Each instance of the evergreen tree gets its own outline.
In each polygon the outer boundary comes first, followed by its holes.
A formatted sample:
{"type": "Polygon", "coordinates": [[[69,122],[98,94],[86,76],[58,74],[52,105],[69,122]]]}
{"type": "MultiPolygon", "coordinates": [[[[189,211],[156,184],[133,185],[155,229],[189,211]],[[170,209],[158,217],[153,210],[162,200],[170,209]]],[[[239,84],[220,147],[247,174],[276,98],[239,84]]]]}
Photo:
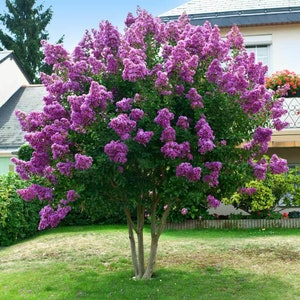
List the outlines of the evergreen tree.
{"type": "Polygon", "coordinates": [[[37,0],[13,0],[15,1],[6,0],[6,5],[8,9],[8,13],[0,14],[0,21],[4,26],[6,30],[0,30],[0,49],[13,50],[15,54],[21,63],[31,81],[35,83],[40,81],[38,75],[43,66],[43,53],[41,49],[41,40],[48,40],[48,33],[45,29],[51,20],[53,12],[52,12],[51,7],[45,10],[43,5],[35,6],[37,0]]]}

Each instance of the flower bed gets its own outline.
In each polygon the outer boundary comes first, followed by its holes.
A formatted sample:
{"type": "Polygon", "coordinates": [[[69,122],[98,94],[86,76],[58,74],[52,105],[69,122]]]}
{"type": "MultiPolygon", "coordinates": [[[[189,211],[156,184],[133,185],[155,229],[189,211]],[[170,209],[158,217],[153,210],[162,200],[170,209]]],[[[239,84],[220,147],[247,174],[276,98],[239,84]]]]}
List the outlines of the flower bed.
{"type": "Polygon", "coordinates": [[[188,220],[184,222],[180,223],[167,223],[165,229],[181,230],[190,229],[239,229],[262,228],[300,228],[300,218],[289,218],[285,219],[251,219],[229,220],[188,220]]]}

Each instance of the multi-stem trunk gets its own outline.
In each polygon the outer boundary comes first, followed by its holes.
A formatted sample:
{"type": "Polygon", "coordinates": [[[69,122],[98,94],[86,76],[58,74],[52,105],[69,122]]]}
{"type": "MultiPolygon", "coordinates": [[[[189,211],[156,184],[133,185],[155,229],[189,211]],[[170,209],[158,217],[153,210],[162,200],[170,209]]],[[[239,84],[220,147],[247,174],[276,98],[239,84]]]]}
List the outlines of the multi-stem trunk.
{"type": "Polygon", "coordinates": [[[131,252],[132,261],[134,269],[135,277],[137,279],[150,279],[153,274],[156,260],[158,245],[159,238],[165,226],[167,217],[169,213],[170,208],[169,207],[165,210],[163,215],[159,224],[157,224],[156,213],[157,205],[159,200],[156,194],[152,200],[151,211],[151,240],[150,251],[147,266],[145,268],[144,242],[144,211],[145,209],[144,205],[137,205],[137,222],[136,226],[132,220],[131,215],[129,209],[125,209],[125,212],[127,220],[129,236],[131,252]],[[136,246],[135,234],[137,239],[137,244],[136,246]]]}

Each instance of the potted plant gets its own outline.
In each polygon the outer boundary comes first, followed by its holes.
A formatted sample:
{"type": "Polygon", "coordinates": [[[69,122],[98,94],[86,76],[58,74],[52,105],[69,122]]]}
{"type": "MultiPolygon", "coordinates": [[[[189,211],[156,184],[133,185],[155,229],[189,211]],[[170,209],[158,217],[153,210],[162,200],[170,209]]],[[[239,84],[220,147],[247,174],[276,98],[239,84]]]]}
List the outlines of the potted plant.
{"type": "Polygon", "coordinates": [[[277,93],[279,92],[280,96],[289,97],[300,97],[300,75],[297,74],[288,70],[281,70],[283,71],[278,71],[270,76],[266,78],[266,88],[271,89],[277,93]]]}

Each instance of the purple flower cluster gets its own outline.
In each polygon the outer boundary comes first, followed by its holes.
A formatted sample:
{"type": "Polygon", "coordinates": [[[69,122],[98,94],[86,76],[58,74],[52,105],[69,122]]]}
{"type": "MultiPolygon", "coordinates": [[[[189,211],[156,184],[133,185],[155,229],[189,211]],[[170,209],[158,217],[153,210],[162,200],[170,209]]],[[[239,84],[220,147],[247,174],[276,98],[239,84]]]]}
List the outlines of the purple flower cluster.
{"type": "Polygon", "coordinates": [[[167,157],[171,159],[180,158],[187,158],[190,160],[194,158],[190,152],[190,146],[189,142],[184,142],[180,144],[179,143],[170,141],[171,142],[166,142],[164,146],[162,148],[161,146],[161,151],[164,155],[167,159],[167,157]]]}
{"type": "Polygon", "coordinates": [[[165,141],[166,142],[175,141],[176,139],[176,133],[175,129],[170,126],[168,127],[166,127],[162,132],[160,140],[163,142],[165,141]]]}
{"type": "Polygon", "coordinates": [[[18,193],[24,200],[29,201],[33,200],[33,199],[37,198],[41,201],[44,200],[48,201],[52,201],[53,199],[53,189],[36,184],[32,184],[27,188],[18,190],[18,193]]]}
{"type": "Polygon", "coordinates": [[[190,88],[186,96],[186,98],[190,100],[191,106],[193,108],[200,107],[198,108],[203,108],[202,97],[203,96],[199,95],[196,89],[197,88],[190,88]]]}
{"type": "Polygon", "coordinates": [[[269,167],[272,174],[281,174],[287,172],[289,168],[288,168],[287,164],[287,160],[285,159],[280,158],[275,154],[274,153],[270,159],[269,166],[269,167]]]}
{"type": "Polygon", "coordinates": [[[265,158],[262,158],[260,161],[256,162],[252,159],[249,160],[249,164],[253,169],[254,176],[259,180],[263,180],[265,179],[268,167],[268,164],[265,158]]]}
{"type": "Polygon", "coordinates": [[[70,162],[68,159],[64,162],[58,162],[56,165],[57,168],[60,173],[65,176],[69,177],[71,175],[72,169],[76,168],[75,167],[75,163],[74,162],[70,162]]]}
{"type": "Polygon", "coordinates": [[[123,113],[112,119],[111,120],[109,124],[109,127],[113,129],[120,137],[123,140],[129,139],[131,131],[133,131],[136,127],[136,121],[130,119],[128,115],[124,113],[123,113]]]}
{"type": "Polygon", "coordinates": [[[156,73],[157,77],[157,78],[155,82],[155,88],[163,95],[168,95],[172,94],[172,86],[169,82],[169,80],[168,76],[166,72],[159,71],[156,73]]]}
{"type": "Polygon", "coordinates": [[[207,202],[210,207],[216,208],[220,206],[221,203],[222,202],[211,195],[208,195],[207,198],[207,202]]]}
{"type": "Polygon", "coordinates": [[[179,116],[177,121],[176,126],[183,128],[185,131],[189,128],[189,124],[188,117],[184,116],[179,116]]]}
{"type": "Polygon", "coordinates": [[[70,103],[72,111],[70,120],[71,122],[71,129],[80,132],[85,132],[85,127],[90,125],[96,121],[97,117],[94,110],[100,110],[101,112],[105,110],[108,101],[111,101],[112,97],[112,92],[107,92],[106,88],[94,81],[92,81],[88,95],[75,96],[77,95],[68,96],[68,102],[70,103]]]}
{"type": "Polygon", "coordinates": [[[74,159],[75,157],[75,169],[84,170],[89,169],[91,167],[93,160],[93,158],[85,155],[79,154],[81,153],[76,153],[74,159]]]}
{"type": "Polygon", "coordinates": [[[206,118],[203,114],[202,116],[198,121],[195,126],[196,132],[197,130],[198,142],[198,151],[203,155],[210,151],[212,151],[215,146],[214,142],[213,141],[215,138],[213,134],[213,132],[209,124],[207,123],[206,118]]]}
{"type": "Polygon", "coordinates": [[[49,65],[54,65],[54,67],[58,67],[59,66],[66,61],[70,60],[69,59],[69,53],[65,50],[61,44],[56,44],[54,45],[48,44],[46,40],[42,40],[41,43],[42,47],[43,46],[45,58],[45,62],[49,65]]]}
{"type": "Polygon", "coordinates": [[[166,58],[165,67],[167,74],[177,73],[180,79],[181,80],[188,83],[193,83],[194,81],[193,77],[195,76],[197,65],[198,67],[199,57],[196,55],[192,55],[186,48],[186,44],[184,40],[179,40],[176,45],[169,49],[170,55],[166,58]]]}
{"type": "Polygon", "coordinates": [[[289,122],[285,122],[278,118],[276,119],[274,119],[273,122],[274,128],[278,131],[280,131],[285,128],[289,126],[289,122]]]}
{"type": "Polygon", "coordinates": [[[154,134],[154,132],[150,131],[145,131],[142,129],[138,129],[136,136],[134,139],[136,142],[145,146],[149,143],[154,134]]]}
{"type": "Polygon", "coordinates": [[[271,140],[272,130],[269,128],[263,128],[259,126],[255,131],[253,137],[254,142],[260,144],[267,142],[269,142],[271,140]]]}
{"type": "Polygon", "coordinates": [[[268,142],[270,142],[271,141],[272,131],[270,128],[263,128],[259,126],[260,127],[257,127],[253,135],[253,140],[249,143],[244,146],[245,149],[250,149],[254,147],[255,145],[259,145],[260,147],[260,152],[262,153],[266,153],[268,149],[268,142]]]}
{"type": "Polygon", "coordinates": [[[137,121],[143,118],[144,114],[143,110],[142,110],[138,108],[133,108],[135,109],[132,109],[129,115],[130,119],[135,120],[133,121],[137,121]]]}
{"type": "Polygon", "coordinates": [[[41,127],[45,125],[47,118],[46,114],[43,112],[34,112],[36,111],[31,112],[27,115],[23,112],[17,109],[15,113],[20,123],[22,130],[26,132],[36,131],[37,130],[41,127]]]}
{"type": "Polygon", "coordinates": [[[203,178],[203,182],[207,182],[211,188],[212,187],[217,186],[219,183],[218,179],[219,175],[219,173],[222,167],[222,163],[220,162],[207,162],[203,165],[209,170],[211,170],[210,174],[205,175],[203,178]]]}
{"type": "Polygon", "coordinates": [[[116,101],[116,105],[117,109],[119,109],[124,112],[127,111],[129,111],[131,109],[131,105],[133,101],[133,99],[131,98],[123,98],[123,99],[117,102],[116,101]]]}
{"type": "Polygon", "coordinates": [[[56,227],[62,219],[64,219],[71,209],[71,207],[69,206],[64,206],[58,205],[58,207],[56,211],[50,205],[46,205],[40,212],[40,222],[38,228],[39,230],[43,230],[47,228],[48,227],[56,227]]]}
{"type": "Polygon", "coordinates": [[[244,47],[244,41],[243,37],[240,32],[237,26],[235,24],[226,36],[227,40],[231,48],[238,49],[242,50],[244,47]]]}
{"type": "Polygon", "coordinates": [[[123,79],[126,80],[134,82],[138,80],[138,79],[142,79],[146,77],[149,73],[148,69],[147,68],[146,63],[144,60],[144,53],[140,50],[131,48],[129,52],[127,51],[123,51],[126,52],[122,54],[124,68],[122,74],[123,79]]]}
{"type": "Polygon", "coordinates": [[[69,190],[67,193],[67,201],[70,202],[74,202],[79,196],[74,190],[69,190]]]}
{"type": "Polygon", "coordinates": [[[237,191],[241,194],[245,194],[250,196],[256,193],[257,191],[257,189],[255,188],[254,188],[245,187],[241,188],[237,191]]]}
{"type": "Polygon", "coordinates": [[[189,181],[194,182],[199,181],[201,176],[201,168],[199,167],[194,167],[189,163],[185,162],[178,165],[176,169],[176,175],[177,177],[181,176],[186,177],[189,181]]]}
{"type": "Polygon", "coordinates": [[[159,110],[156,117],[155,116],[154,122],[160,126],[164,128],[170,127],[171,124],[170,123],[173,118],[174,120],[174,114],[171,112],[170,112],[168,108],[164,108],[160,110],[159,110]]]}
{"type": "Polygon", "coordinates": [[[281,118],[283,116],[287,113],[287,110],[283,108],[283,106],[285,98],[278,98],[280,99],[276,99],[276,101],[272,102],[271,109],[270,108],[271,114],[271,118],[273,119],[273,123],[274,127],[277,131],[280,131],[290,125],[288,124],[290,123],[282,121],[281,118]]]}
{"type": "Polygon", "coordinates": [[[107,154],[111,161],[114,161],[112,162],[123,164],[127,162],[127,156],[128,148],[126,144],[120,141],[111,141],[110,143],[106,144],[104,148],[104,152],[107,154]]]}

